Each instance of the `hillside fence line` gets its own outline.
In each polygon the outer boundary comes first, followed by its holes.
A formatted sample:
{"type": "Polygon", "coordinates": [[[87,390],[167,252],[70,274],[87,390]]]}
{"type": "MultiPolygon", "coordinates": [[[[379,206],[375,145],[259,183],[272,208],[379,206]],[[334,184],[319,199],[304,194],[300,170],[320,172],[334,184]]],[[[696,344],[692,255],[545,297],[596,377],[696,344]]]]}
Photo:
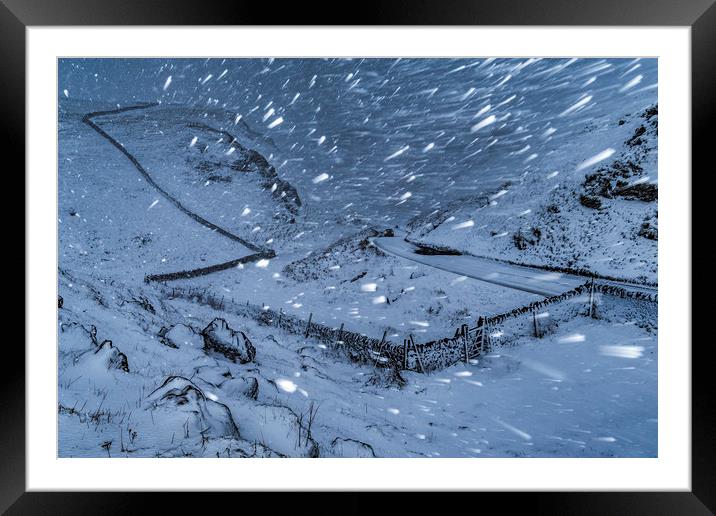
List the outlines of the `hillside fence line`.
{"type": "Polygon", "coordinates": [[[470,362],[498,347],[509,346],[520,337],[531,336],[540,338],[554,331],[559,324],[580,316],[585,316],[620,323],[634,323],[650,331],[657,329],[658,303],[657,295],[627,290],[618,286],[599,284],[591,280],[573,289],[496,315],[478,318],[474,326],[464,324],[457,328],[453,336],[422,343],[417,343],[411,334],[401,342],[387,340],[387,329],[380,339],[349,330],[342,324],[337,328],[313,321],[313,312],[308,320],[263,306],[238,302],[233,299],[213,294],[205,289],[182,287],[169,287],[163,284],[156,285],[167,297],[184,299],[254,320],[262,325],[278,328],[289,333],[320,342],[328,349],[345,357],[352,362],[426,373],[446,368],[458,362],[470,362]]]}

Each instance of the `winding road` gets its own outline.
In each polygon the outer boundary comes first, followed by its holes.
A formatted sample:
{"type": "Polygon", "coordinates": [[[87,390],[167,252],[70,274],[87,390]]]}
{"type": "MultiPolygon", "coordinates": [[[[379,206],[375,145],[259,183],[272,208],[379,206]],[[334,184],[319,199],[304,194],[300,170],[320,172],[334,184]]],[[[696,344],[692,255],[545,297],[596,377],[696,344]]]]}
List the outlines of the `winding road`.
{"type": "MultiPolygon", "coordinates": [[[[386,253],[453,273],[506,287],[547,297],[557,295],[583,284],[587,277],[557,272],[550,272],[525,266],[515,265],[487,258],[468,255],[429,255],[416,253],[419,247],[398,237],[377,237],[372,240],[377,247],[386,253]]],[[[258,246],[239,236],[207,220],[185,207],[180,201],[159,185],[142,165],[124,146],[94,122],[93,118],[156,107],[159,103],[145,103],[110,110],[87,113],[81,120],[115,147],[127,158],[150,185],[182,212],[200,224],[242,245],[254,253],[230,261],[196,269],[146,276],[145,281],[168,281],[196,277],[235,267],[239,264],[276,257],[275,251],[269,248],[258,246]]],[[[601,282],[651,294],[656,293],[657,287],[610,280],[601,282]]]]}
{"type": "MultiPolygon", "coordinates": [[[[468,255],[428,255],[415,253],[419,247],[398,237],[376,237],[371,241],[380,249],[386,253],[449,272],[510,288],[548,297],[563,293],[585,283],[587,277],[557,272],[552,272],[524,266],[514,265],[490,259],[468,255]]],[[[656,293],[657,287],[607,280],[600,280],[601,283],[608,284],[651,294],[656,293]]]]}

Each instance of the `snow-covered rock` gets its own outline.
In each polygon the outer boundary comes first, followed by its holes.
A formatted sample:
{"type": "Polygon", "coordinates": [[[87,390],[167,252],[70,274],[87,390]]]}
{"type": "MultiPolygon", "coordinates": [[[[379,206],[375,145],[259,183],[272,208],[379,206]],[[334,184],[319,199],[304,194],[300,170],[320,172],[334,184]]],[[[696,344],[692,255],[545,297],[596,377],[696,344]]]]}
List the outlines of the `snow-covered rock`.
{"type": "Polygon", "coordinates": [[[199,380],[215,388],[219,388],[225,382],[233,377],[228,367],[217,366],[209,364],[211,365],[202,365],[195,368],[191,379],[199,380]]]}
{"type": "Polygon", "coordinates": [[[338,437],[331,442],[331,453],[338,457],[363,458],[375,458],[376,455],[371,445],[354,439],[338,437]]]}
{"type": "Polygon", "coordinates": [[[202,336],[198,333],[190,326],[183,324],[178,324],[160,334],[160,339],[163,344],[173,348],[182,348],[186,347],[198,349],[202,348],[204,342],[202,336]]]}
{"type": "Polygon", "coordinates": [[[177,440],[201,437],[219,438],[224,437],[239,438],[239,430],[228,407],[221,403],[209,399],[199,387],[188,379],[177,376],[169,376],[161,386],[149,394],[144,406],[146,410],[153,412],[153,420],[156,426],[153,432],[161,432],[164,439],[175,436],[177,440]]]}
{"type": "Polygon", "coordinates": [[[246,399],[226,400],[232,411],[242,421],[242,438],[248,440],[255,440],[261,444],[287,457],[309,457],[314,458],[319,456],[319,445],[310,433],[309,415],[305,412],[301,417],[289,407],[276,404],[259,404],[246,399]]]}
{"type": "Polygon", "coordinates": [[[253,361],[256,354],[256,350],[249,339],[243,331],[236,331],[229,327],[226,321],[220,318],[216,318],[201,332],[204,340],[204,349],[210,351],[215,351],[222,354],[234,362],[245,363],[253,361]]]}
{"type": "Polygon", "coordinates": [[[205,365],[196,368],[191,380],[204,391],[210,399],[213,396],[228,399],[234,399],[244,397],[252,399],[257,399],[259,389],[259,385],[257,379],[251,376],[234,377],[228,368],[214,365],[205,365]]]}
{"type": "Polygon", "coordinates": [[[257,400],[259,389],[259,384],[256,378],[248,376],[249,377],[243,377],[231,379],[223,383],[221,387],[224,394],[232,398],[243,396],[248,397],[246,398],[257,400]]]}
{"type": "Polygon", "coordinates": [[[129,372],[127,356],[114,346],[110,340],[105,340],[95,349],[91,349],[80,355],[77,359],[77,365],[81,366],[91,372],[114,369],[129,372]]]}
{"type": "Polygon", "coordinates": [[[204,457],[229,458],[280,458],[284,456],[262,445],[255,441],[251,441],[232,438],[214,438],[209,440],[205,440],[197,449],[190,450],[183,444],[166,449],[155,455],[159,458],[164,458],[194,456],[200,455],[204,457]]]}
{"type": "Polygon", "coordinates": [[[86,327],[76,322],[60,323],[59,340],[59,350],[66,353],[84,351],[97,346],[97,329],[93,326],[86,327]]]}

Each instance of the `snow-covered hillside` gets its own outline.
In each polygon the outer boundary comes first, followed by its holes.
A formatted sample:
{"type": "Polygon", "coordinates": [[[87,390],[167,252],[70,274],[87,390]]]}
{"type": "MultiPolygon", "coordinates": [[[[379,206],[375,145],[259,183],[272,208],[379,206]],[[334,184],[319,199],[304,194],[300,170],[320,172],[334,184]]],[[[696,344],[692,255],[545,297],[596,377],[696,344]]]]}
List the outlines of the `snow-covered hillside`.
{"type": "Polygon", "coordinates": [[[490,258],[655,282],[657,270],[657,60],[647,59],[475,59],[128,59],[62,59],[59,68],[59,164],[58,377],[59,456],[98,457],[390,457],[655,456],[657,447],[657,322],[637,323],[627,309],[616,320],[584,317],[557,321],[545,337],[512,336],[509,346],[428,375],[379,364],[354,363],[317,340],[279,329],[228,307],[246,304],[398,344],[410,336],[418,344],[454,336],[458,327],[544,299],[545,292],[520,285],[538,278],[557,294],[587,279],[526,268],[515,281],[502,282],[486,260],[483,281],[451,271],[449,254],[441,258],[442,269],[380,249],[373,239],[411,240],[490,258]],[[174,287],[233,302],[209,306],[171,292],[174,287]],[[151,277],[200,270],[159,284],[151,277]],[[231,263],[218,272],[210,266],[231,263]]]}
{"type": "Polygon", "coordinates": [[[657,144],[657,108],[654,104],[636,112],[614,117],[599,124],[592,123],[568,142],[557,144],[548,152],[555,170],[525,171],[519,178],[506,182],[490,195],[452,202],[448,207],[411,221],[409,239],[449,247],[469,253],[522,263],[587,271],[614,277],[653,282],[657,279],[658,203],[657,144]],[[584,148],[603,149],[585,160],[584,148]]]}
{"type": "MultiPolygon", "coordinates": [[[[480,58],[472,59],[115,59],[68,59],[59,70],[61,103],[72,99],[99,99],[125,105],[148,101],[179,105],[203,117],[222,112],[221,129],[240,132],[274,165],[279,175],[297,187],[304,202],[314,201],[315,221],[383,226],[402,225],[416,215],[425,214],[466,196],[492,192],[505,182],[518,180],[523,174],[544,175],[556,170],[566,174],[564,157],[553,153],[580,140],[569,155],[572,167],[604,150],[621,144],[625,138],[593,138],[628,113],[634,115],[657,102],[657,59],[508,59],[480,58]]],[[[159,158],[169,154],[157,148],[159,158]]]]}
{"type": "Polygon", "coordinates": [[[403,371],[403,385],[381,369],[347,362],[316,342],[261,325],[254,321],[179,299],[164,299],[148,291],[114,287],[66,274],[59,275],[64,307],[60,311],[59,411],[60,457],[274,457],[278,456],[361,457],[599,457],[656,455],[657,417],[656,393],[657,351],[656,335],[631,324],[618,324],[579,318],[561,326],[557,332],[541,339],[527,337],[471,363],[457,365],[430,375],[403,371]],[[247,334],[256,350],[254,361],[242,364],[216,352],[205,352],[202,331],[218,317],[226,320],[230,328],[247,334]],[[118,354],[126,357],[127,370],[122,369],[118,354]],[[113,352],[101,344],[110,339],[113,352]]]}

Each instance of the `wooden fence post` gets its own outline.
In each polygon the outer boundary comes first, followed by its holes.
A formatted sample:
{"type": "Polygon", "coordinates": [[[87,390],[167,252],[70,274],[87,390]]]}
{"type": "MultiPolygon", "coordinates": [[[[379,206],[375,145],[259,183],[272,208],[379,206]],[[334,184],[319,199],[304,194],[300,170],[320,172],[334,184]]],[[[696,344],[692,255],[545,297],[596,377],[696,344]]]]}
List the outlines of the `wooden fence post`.
{"type": "Polygon", "coordinates": [[[489,353],[491,346],[491,339],[489,331],[490,331],[489,325],[487,321],[487,319],[486,318],[483,324],[483,347],[487,353],[488,351],[489,353]]]}
{"type": "Polygon", "coordinates": [[[539,338],[540,336],[538,324],[536,314],[537,316],[537,310],[533,310],[533,317],[534,333],[535,337],[539,338]]]}
{"type": "Polygon", "coordinates": [[[336,345],[338,345],[340,344],[342,340],[342,336],[344,327],[344,323],[341,323],[340,330],[339,328],[338,336],[336,340],[336,345]]]}
{"type": "Polygon", "coordinates": [[[312,313],[310,313],[309,318],[307,323],[304,337],[307,338],[309,334],[309,332],[311,325],[312,317],[312,313]]]}
{"type": "Polygon", "coordinates": [[[469,334],[469,329],[468,325],[464,324],[461,327],[461,334],[463,339],[464,349],[464,362],[467,363],[469,362],[469,352],[468,348],[469,334]]]}
{"type": "Polygon", "coordinates": [[[278,322],[278,326],[280,327],[282,317],[283,313],[283,309],[281,308],[280,307],[278,322]]]}
{"type": "Polygon", "coordinates": [[[404,339],[404,352],[403,369],[406,370],[407,370],[407,363],[408,343],[408,339],[404,339]]]}
{"type": "Polygon", "coordinates": [[[427,372],[425,368],[419,351],[416,345],[412,336],[411,334],[410,336],[410,344],[413,348],[415,352],[417,360],[417,362],[420,368],[420,372],[424,374],[428,373],[427,372]]]}
{"type": "Polygon", "coordinates": [[[378,352],[374,359],[374,363],[373,366],[376,367],[381,357],[382,352],[387,334],[387,330],[384,330],[383,336],[382,337],[378,348],[378,352]]]}
{"type": "Polygon", "coordinates": [[[589,308],[589,317],[593,318],[594,314],[594,279],[592,279],[590,283],[590,287],[589,308]]]}
{"type": "Polygon", "coordinates": [[[479,341],[479,354],[482,355],[484,351],[484,329],[483,324],[484,326],[484,320],[481,315],[478,319],[476,331],[476,341],[479,341]]]}

